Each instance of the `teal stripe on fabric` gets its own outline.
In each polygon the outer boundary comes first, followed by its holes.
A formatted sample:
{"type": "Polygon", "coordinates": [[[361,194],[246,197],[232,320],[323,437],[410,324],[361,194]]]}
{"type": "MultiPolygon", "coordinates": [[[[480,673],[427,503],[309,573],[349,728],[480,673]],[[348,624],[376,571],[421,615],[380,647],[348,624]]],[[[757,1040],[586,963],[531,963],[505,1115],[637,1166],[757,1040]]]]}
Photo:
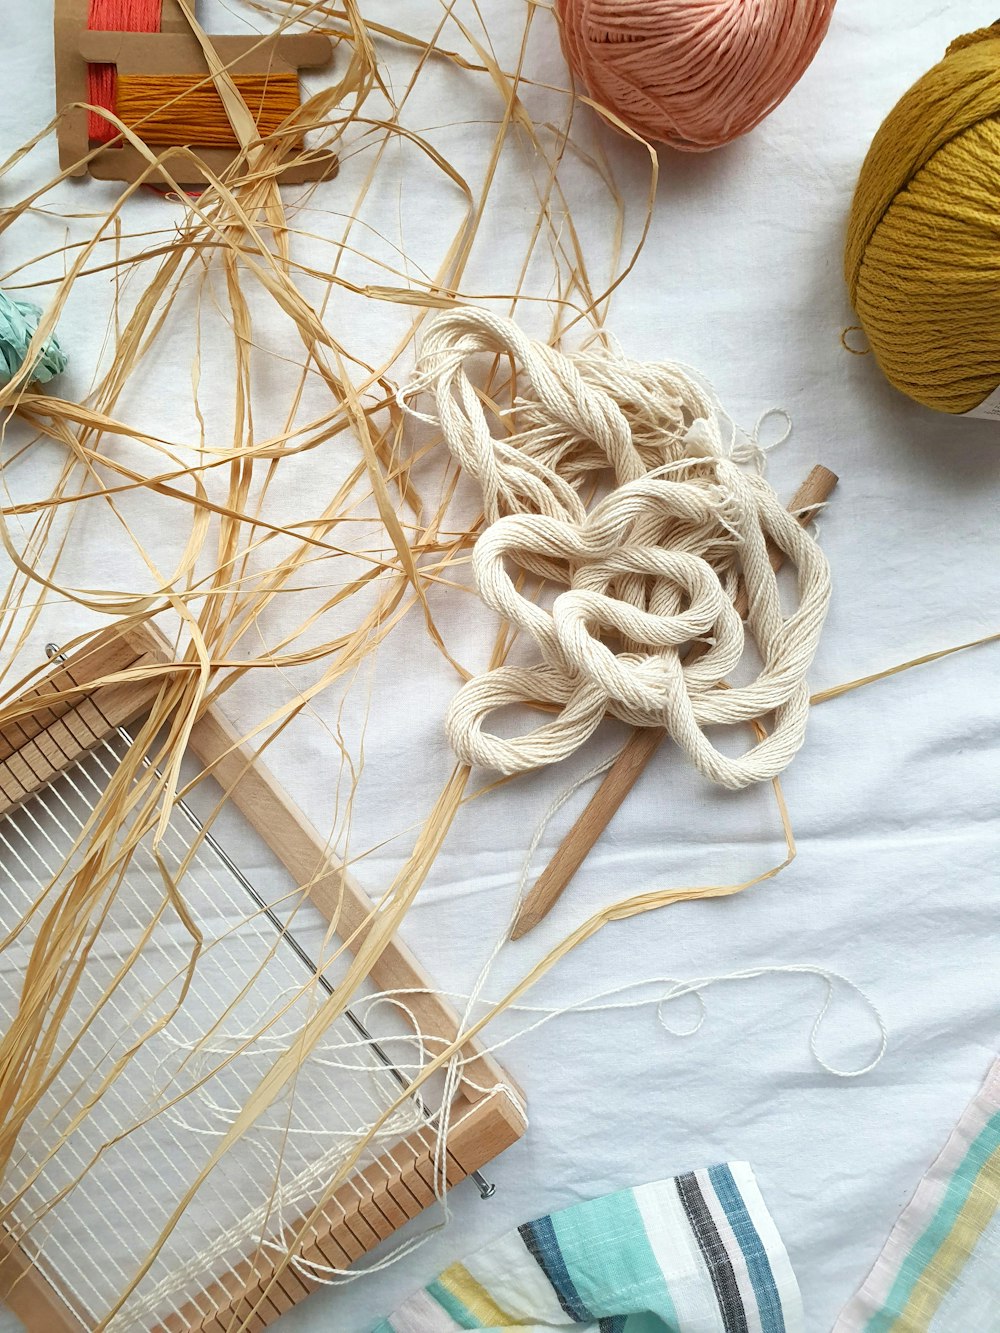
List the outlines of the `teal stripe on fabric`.
{"type": "Polygon", "coordinates": [[[677,1328],[676,1311],[662,1270],[650,1245],[644,1221],[633,1192],[629,1190],[574,1206],[550,1218],[564,1260],[583,1303],[598,1319],[646,1312],[657,1317],[660,1328],[670,1333],[677,1328]]]}
{"type": "MultiPolygon", "coordinates": [[[[453,1265],[434,1282],[413,1295],[372,1333],[427,1333],[439,1329],[491,1331],[506,1310],[521,1329],[582,1324],[597,1333],[704,1333],[706,1316],[717,1329],[718,1292],[691,1231],[691,1212],[677,1200],[677,1178],[581,1203],[523,1225],[461,1265],[453,1265]]],[[[765,1333],[802,1333],[797,1292],[789,1272],[789,1291],[795,1298],[787,1311],[782,1305],[784,1252],[777,1239],[771,1251],[753,1222],[754,1194],[748,1207],[738,1183],[740,1168],[716,1167],[688,1178],[697,1184],[702,1205],[710,1204],[716,1242],[724,1247],[746,1327],[765,1333]],[[760,1321],[751,1316],[759,1307],[760,1321]]]]}
{"type": "Polygon", "coordinates": [[[933,1218],[903,1262],[881,1310],[869,1320],[865,1327],[865,1333],[890,1333],[892,1326],[905,1307],[920,1278],[949,1234],[981,1171],[989,1158],[1000,1146],[1000,1112],[996,1112],[988,1121],[971,1145],[949,1181],[943,1198],[933,1218]]]}
{"type": "Polygon", "coordinates": [[[425,1288],[427,1292],[451,1317],[461,1328],[471,1330],[479,1329],[483,1327],[460,1300],[439,1281],[434,1281],[425,1288]]]}
{"type": "Polygon", "coordinates": [[[723,1207],[744,1256],[756,1300],[763,1333],[786,1333],[780,1296],[766,1251],[746,1207],[741,1193],[728,1165],[709,1167],[708,1175],[716,1194],[723,1207]]]}

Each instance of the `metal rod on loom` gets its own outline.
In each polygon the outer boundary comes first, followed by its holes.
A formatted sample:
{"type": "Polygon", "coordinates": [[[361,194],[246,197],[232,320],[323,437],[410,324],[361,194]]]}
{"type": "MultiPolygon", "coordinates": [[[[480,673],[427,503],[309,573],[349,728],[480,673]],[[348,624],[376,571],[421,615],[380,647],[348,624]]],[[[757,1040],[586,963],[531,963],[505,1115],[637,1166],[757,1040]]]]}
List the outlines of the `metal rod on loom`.
{"type": "MultiPolygon", "coordinates": [[[[336,989],[294,935],[289,932],[277,914],[261,895],[194,811],[183,798],[177,797],[175,803],[198,834],[225,866],[278,933],[330,997],[336,989]]],[[[362,1021],[348,1006],[343,1012],[346,1018],[402,1089],[409,1088],[407,1080],[362,1021]]],[[[490,1199],[496,1192],[496,1185],[476,1170],[470,1177],[476,1185],[483,1199],[490,1199]]],[[[56,643],[48,643],[45,650],[50,662],[61,663],[69,660],[56,643]]],[[[132,748],[136,740],[126,728],[116,725],[115,731],[128,748],[132,748]]],[[[421,1113],[430,1121],[430,1115],[420,1096],[414,1095],[413,1099],[421,1113]]],[[[141,761],[146,768],[154,767],[148,756],[143,756],[141,761]]]]}

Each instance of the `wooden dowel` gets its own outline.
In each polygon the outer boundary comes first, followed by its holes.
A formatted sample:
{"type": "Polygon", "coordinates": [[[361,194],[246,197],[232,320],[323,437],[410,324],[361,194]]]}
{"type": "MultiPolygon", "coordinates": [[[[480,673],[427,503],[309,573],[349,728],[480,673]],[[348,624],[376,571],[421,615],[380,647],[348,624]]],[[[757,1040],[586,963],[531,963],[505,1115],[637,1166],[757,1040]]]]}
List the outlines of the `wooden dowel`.
{"type": "MultiPolygon", "coordinates": [[[[645,769],[667,733],[662,727],[637,728],[526,897],[511,932],[511,939],[519,939],[532,930],[551,910],[645,769]]],[[[788,508],[805,527],[821,505],[827,500],[837,483],[837,475],[818,464],[810,472],[789,503],[788,508]]],[[[748,600],[745,588],[741,586],[735,605],[742,617],[747,614],[748,600]]],[[[777,570],[782,563],[783,553],[772,547],[770,554],[772,567],[777,570]]],[[[707,650],[707,645],[698,644],[689,655],[688,662],[707,650]]]]}

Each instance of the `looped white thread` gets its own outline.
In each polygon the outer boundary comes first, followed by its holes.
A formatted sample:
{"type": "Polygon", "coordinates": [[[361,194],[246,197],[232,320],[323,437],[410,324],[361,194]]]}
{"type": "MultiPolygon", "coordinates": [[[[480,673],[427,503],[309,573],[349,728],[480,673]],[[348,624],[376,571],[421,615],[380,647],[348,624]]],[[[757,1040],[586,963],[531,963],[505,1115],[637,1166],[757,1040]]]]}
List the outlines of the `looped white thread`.
{"type": "Polygon", "coordinates": [[[785,965],[770,965],[672,983],[660,998],[657,1007],[657,1016],[662,1028],[673,1036],[684,1038],[692,1036],[700,1030],[708,1013],[702,991],[716,983],[754,979],[764,975],[787,974],[813,975],[823,979],[826,989],[825,999],[810,1030],[809,1051],[816,1064],[825,1072],[840,1079],[860,1078],[875,1069],[881,1062],[888,1048],[888,1030],[881,1012],[861,987],[836,971],[809,964],[789,964],[785,965]],[[850,1070],[844,1070],[831,1064],[819,1054],[818,1037],[832,1004],[837,981],[851,991],[864,1003],[877,1025],[879,1033],[879,1046],[873,1058],[864,1066],[850,1070]],[[698,1005],[698,1017],[692,1026],[682,1029],[671,1027],[664,1015],[665,1005],[685,995],[694,995],[698,1005]]]}
{"type": "Polygon", "coordinates": [[[608,714],[634,726],[663,726],[705,777],[734,789],[778,776],[803,743],[809,704],[807,679],[829,603],[830,581],[826,558],[759,474],[760,448],[726,447],[721,413],[707,391],[677,365],[636,363],[598,348],[568,356],[526,337],[512,321],[465,306],[439,314],[427,329],[414,379],[399,401],[425,390],[434,396],[437,423],[455,459],[480,488],[488,525],[473,549],[473,574],[483,602],[534,641],[540,658],[529,667],[500,666],[461,687],[445,721],[449,740],[461,760],[513,774],[563,759],[585,742],[608,714]],[[483,352],[510,357],[519,375],[518,395],[502,419],[507,435],[494,435],[466,364],[483,352]],[[497,709],[533,703],[555,705],[555,717],[516,737],[502,737],[487,726],[497,709]],[[770,716],[769,733],[738,758],[726,754],[708,739],[706,728],[744,724],[770,716]],[[797,607],[783,612],[768,545],[777,547],[797,576],[797,607]],[[743,657],[749,639],[755,644],[762,665],[750,683],[719,689],[743,657]],[[550,610],[524,595],[517,582],[524,573],[538,576],[557,592],[550,610]],[[750,598],[745,627],[733,604],[741,580],[750,598]],[[684,660],[693,643],[707,646],[701,655],[684,660]],[[593,486],[598,498],[586,504],[581,492],[593,486]]]}
{"type": "MultiPolygon", "coordinates": [[[[837,971],[810,963],[763,964],[726,973],[683,979],[661,976],[623,983],[559,1006],[516,1001],[506,1006],[507,1012],[532,1016],[526,1024],[503,1037],[485,1043],[480,1036],[476,1054],[460,1056],[457,1062],[467,1080],[474,1083],[465,1067],[485,1054],[495,1055],[513,1043],[564,1016],[598,1014],[641,1009],[655,1004],[657,1019],[664,1031],[677,1038],[689,1038],[700,1031],[708,1015],[704,991],[721,983],[744,982],[777,975],[814,976],[824,981],[826,994],[811,1027],[807,1050],[819,1068],[833,1077],[849,1080],[864,1077],[880,1064],[888,1050],[889,1034],[885,1019],[875,1002],[858,984],[837,971]],[[842,1069],[826,1060],[818,1050],[819,1035],[832,1007],[837,986],[858,999],[876,1026],[879,1042],[871,1059],[855,1069],[842,1069]],[[687,996],[693,996],[698,1006],[695,1022],[679,1029],[668,1022],[664,1011],[670,1003],[687,996]],[[642,993],[651,990],[658,992],[652,996],[642,993]]],[[[480,989],[472,994],[444,993],[454,1002],[461,1004],[468,1018],[477,1007],[494,1007],[494,1002],[483,997],[480,989]]],[[[428,993],[415,987],[384,994],[408,997],[428,993]]],[[[419,1066],[401,1062],[400,1067],[407,1072],[419,1070],[419,1066]]]]}

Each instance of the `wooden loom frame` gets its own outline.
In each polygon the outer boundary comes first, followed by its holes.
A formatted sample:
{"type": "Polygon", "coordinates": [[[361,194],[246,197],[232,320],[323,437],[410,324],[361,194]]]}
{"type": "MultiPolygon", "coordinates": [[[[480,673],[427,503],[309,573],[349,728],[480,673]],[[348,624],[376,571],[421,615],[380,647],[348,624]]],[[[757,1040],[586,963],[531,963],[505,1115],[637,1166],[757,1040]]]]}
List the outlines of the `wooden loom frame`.
{"type": "MultiPolygon", "coordinates": [[[[173,659],[168,643],[147,625],[138,629],[103,631],[21,697],[36,703],[34,711],[0,729],[0,819],[55,780],[64,769],[147,713],[163,682],[162,672],[151,679],[89,687],[88,683],[135,668],[167,666],[173,659]],[[64,690],[74,691],[78,700],[51,698],[64,690]]],[[[330,859],[324,841],[214,707],[195,722],[188,747],[200,763],[299,884],[311,884],[309,898],[328,921],[336,914],[338,930],[355,950],[362,944],[372,902],[350,875],[330,859]]],[[[361,1194],[347,1184],[335,1193],[308,1232],[312,1238],[298,1250],[303,1258],[334,1269],[350,1266],[436,1200],[433,1148],[416,1132],[400,1140],[391,1151],[351,1177],[361,1194]]],[[[522,1135],[527,1123],[519,1092],[492,1057],[479,1053],[465,1069],[451,1116],[445,1172],[449,1189],[480,1169],[522,1135]]],[[[233,1329],[262,1330],[319,1286],[295,1267],[260,1254],[214,1279],[209,1292],[215,1312],[206,1315],[192,1304],[181,1319],[171,1315],[155,1333],[229,1333],[233,1329]]],[[[0,1228],[0,1296],[32,1333],[89,1333],[64,1299],[15,1241],[0,1228]]],[[[393,939],[371,970],[371,979],[381,989],[433,989],[405,945],[393,939]]],[[[438,994],[414,993],[407,1002],[422,1032],[451,1043],[458,1032],[458,1016],[438,994]]]]}

